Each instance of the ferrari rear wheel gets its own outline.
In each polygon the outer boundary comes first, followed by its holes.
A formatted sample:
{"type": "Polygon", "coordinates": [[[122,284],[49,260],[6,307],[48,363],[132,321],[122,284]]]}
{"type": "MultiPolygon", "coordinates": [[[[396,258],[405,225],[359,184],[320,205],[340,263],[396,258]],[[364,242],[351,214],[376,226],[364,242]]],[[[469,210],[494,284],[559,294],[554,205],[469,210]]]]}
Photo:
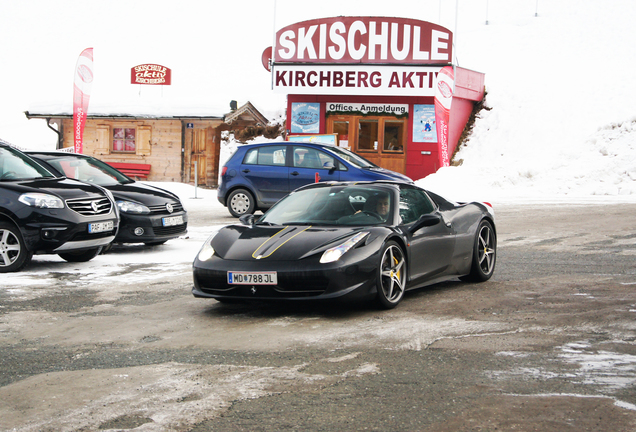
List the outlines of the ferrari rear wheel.
{"type": "Polygon", "coordinates": [[[235,217],[239,217],[245,214],[253,214],[255,210],[255,201],[252,194],[248,191],[244,189],[237,189],[230,194],[227,201],[227,206],[230,213],[235,217]]]}
{"type": "Polygon", "coordinates": [[[491,278],[494,272],[496,261],[496,253],[497,243],[496,234],[490,222],[486,220],[482,220],[479,226],[475,240],[472,265],[470,274],[460,279],[475,282],[483,282],[491,278]]]}
{"type": "Polygon", "coordinates": [[[378,273],[378,287],[377,300],[380,306],[385,309],[390,309],[396,307],[403,297],[405,291],[407,276],[407,266],[404,253],[401,247],[395,241],[389,241],[383,246],[378,273]]]}

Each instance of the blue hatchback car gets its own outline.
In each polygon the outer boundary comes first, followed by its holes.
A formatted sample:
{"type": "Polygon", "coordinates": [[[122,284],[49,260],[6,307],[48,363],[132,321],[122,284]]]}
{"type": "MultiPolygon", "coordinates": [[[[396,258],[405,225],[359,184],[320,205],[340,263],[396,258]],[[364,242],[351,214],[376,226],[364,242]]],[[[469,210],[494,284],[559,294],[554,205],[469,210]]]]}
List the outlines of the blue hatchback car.
{"type": "Polygon", "coordinates": [[[353,181],[398,180],[412,182],[410,178],[402,174],[379,167],[355,153],[333,145],[310,143],[301,143],[285,141],[242,145],[230,158],[222,169],[221,180],[218,190],[218,200],[236,217],[253,213],[257,210],[265,211],[290,192],[304,185],[318,181],[353,181]]]}

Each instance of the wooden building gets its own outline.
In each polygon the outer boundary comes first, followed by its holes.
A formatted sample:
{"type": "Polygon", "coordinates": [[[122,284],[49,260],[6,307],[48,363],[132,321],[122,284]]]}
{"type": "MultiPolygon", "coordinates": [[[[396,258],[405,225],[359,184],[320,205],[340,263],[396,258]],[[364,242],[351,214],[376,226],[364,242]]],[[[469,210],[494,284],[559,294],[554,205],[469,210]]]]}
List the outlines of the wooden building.
{"type": "MultiPolygon", "coordinates": [[[[146,180],[194,183],[196,171],[198,184],[213,187],[218,185],[221,136],[223,131],[267,124],[267,119],[249,102],[227,115],[211,116],[192,116],[186,115],[158,116],[141,116],[110,114],[89,114],[85,124],[83,140],[83,153],[97,158],[108,163],[137,164],[141,167],[150,165],[146,180]]],[[[36,118],[45,119],[50,128],[58,134],[58,150],[73,149],[73,114],[37,112],[25,112],[28,119],[36,118]]]]}

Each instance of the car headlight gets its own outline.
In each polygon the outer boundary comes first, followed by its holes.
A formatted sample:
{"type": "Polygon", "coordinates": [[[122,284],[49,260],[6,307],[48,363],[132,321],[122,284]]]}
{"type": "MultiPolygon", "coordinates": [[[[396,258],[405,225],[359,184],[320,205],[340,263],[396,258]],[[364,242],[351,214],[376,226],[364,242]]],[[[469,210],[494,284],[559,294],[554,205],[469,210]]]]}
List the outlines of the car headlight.
{"type": "Polygon", "coordinates": [[[197,256],[200,261],[206,261],[210,259],[215,253],[215,251],[211,244],[213,239],[216,235],[216,233],[215,233],[206,240],[203,245],[197,256]]]}
{"type": "Polygon", "coordinates": [[[53,195],[41,193],[24,193],[19,197],[19,201],[29,206],[40,208],[48,208],[53,209],[60,208],[64,208],[64,202],[59,198],[53,195]]]}
{"type": "Polygon", "coordinates": [[[336,261],[349,250],[366,237],[370,232],[360,232],[347,240],[343,243],[337,246],[331,248],[325,251],[320,259],[320,263],[330,263],[336,261]]]}
{"type": "Polygon", "coordinates": [[[150,213],[149,208],[141,204],[129,201],[125,201],[119,200],[121,201],[117,201],[117,205],[120,211],[124,213],[141,214],[146,214],[150,213]]]}

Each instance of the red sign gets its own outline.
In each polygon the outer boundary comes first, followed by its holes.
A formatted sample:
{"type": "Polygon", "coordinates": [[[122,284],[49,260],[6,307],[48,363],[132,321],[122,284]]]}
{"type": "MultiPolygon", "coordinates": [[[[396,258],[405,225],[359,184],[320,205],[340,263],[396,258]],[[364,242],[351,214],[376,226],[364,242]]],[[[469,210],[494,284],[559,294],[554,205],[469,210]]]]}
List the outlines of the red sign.
{"type": "Polygon", "coordinates": [[[88,107],[90,99],[93,79],[93,48],[88,48],[82,51],[77,61],[74,80],[73,111],[74,133],[74,151],[79,154],[83,153],[83,137],[88,107]]]}
{"type": "Polygon", "coordinates": [[[131,84],[161,85],[171,85],[171,69],[164,66],[153,64],[143,64],[131,68],[131,84]]]}
{"type": "Polygon", "coordinates": [[[442,26],[428,22],[413,19],[384,17],[334,17],[310,20],[290,25],[279,30],[276,34],[276,46],[274,52],[274,63],[335,63],[358,64],[433,64],[438,65],[452,63],[452,32],[442,26]]]}
{"type": "Polygon", "coordinates": [[[446,66],[437,74],[437,85],[435,91],[435,96],[434,101],[435,109],[436,127],[440,151],[440,167],[445,167],[449,166],[451,156],[449,146],[450,114],[453,95],[454,79],[454,71],[452,67],[446,66]]]}
{"type": "Polygon", "coordinates": [[[266,70],[271,72],[271,67],[272,51],[272,47],[268,47],[263,51],[261,60],[263,65],[266,70]]]}

